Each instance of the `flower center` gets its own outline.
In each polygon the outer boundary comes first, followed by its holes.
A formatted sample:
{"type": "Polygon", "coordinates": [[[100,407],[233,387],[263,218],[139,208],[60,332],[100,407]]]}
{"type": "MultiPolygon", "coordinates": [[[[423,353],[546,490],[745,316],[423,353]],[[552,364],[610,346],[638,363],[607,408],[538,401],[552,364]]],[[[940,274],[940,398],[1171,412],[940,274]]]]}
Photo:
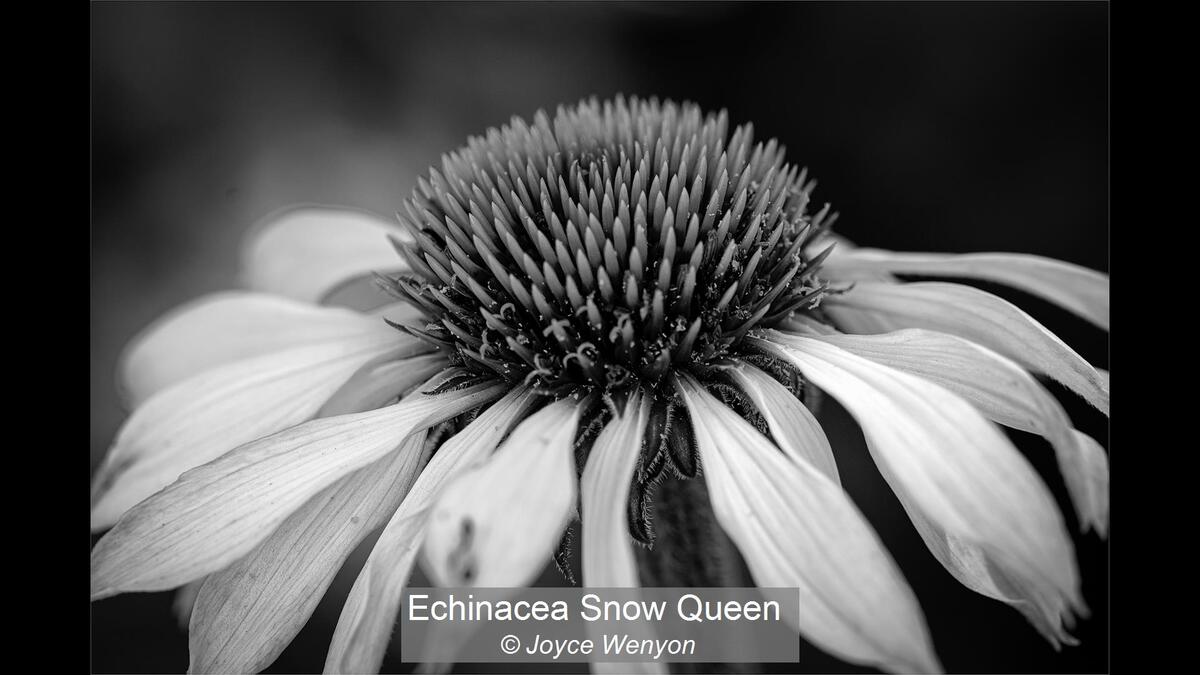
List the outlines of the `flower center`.
{"type": "Polygon", "coordinates": [[[443,157],[441,170],[431,168],[429,180],[421,179],[401,218],[413,241],[395,243],[412,268],[412,275],[385,280],[391,290],[420,307],[430,322],[403,328],[449,352],[453,362],[561,394],[582,387],[617,388],[638,383],[653,389],[671,368],[695,369],[731,353],[751,328],[771,325],[795,311],[814,308],[829,287],[815,275],[824,256],[806,257],[805,247],[834,222],[827,205],[814,215],[806,214],[815,181],[806,181],[806,171],[785,163],[783,148],[774,140],[753,145],[751,125],[739,126],[727,137],[727,113],[703,115],[697,105],[619,99],[560,108],[552,121],[540,110],[529,124],[517,118],[443,157]]]}

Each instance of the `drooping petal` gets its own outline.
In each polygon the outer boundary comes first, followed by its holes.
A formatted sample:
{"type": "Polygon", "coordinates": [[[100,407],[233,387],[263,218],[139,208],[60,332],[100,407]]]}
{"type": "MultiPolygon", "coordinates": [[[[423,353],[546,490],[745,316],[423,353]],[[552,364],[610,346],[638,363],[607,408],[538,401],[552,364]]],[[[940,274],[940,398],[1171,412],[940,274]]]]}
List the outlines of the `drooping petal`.
{"type": "MultiPolygon", "coordinates": [[[[436,395],[413,394],[394,405],[374,411],[311,421],[241,446],[211,462],[184,473],[175,483],[129,510],[92,551],[92,598],[97,599],[123,592],[157,590],[175,587],[223,568],[249,552],[309,498],[339,478],[382,457],[406,436],[493,400],[502,394],[504,385],[490,382],[436,395]]],[[[439,376],[425,391],[445,381],[439,376]]]]}
{"type": "Polygon", "coordinates": [[[301,346],[327,343],[371,335],[389,336],[398,332],[379,319],[345,309],[321,307],[267,294],[237,291],[212,294],[177,307],[152,323],[130,341],[121,356],[118,368],[118,389],[130,408],[135,408],[155,393],[210,369],[244,359],[274,353],[301,346]]]}
{"type": "MultiPolygon", "coordinates": [[[[1080,473],[1084,476],[1077,481],[1086,487],[1089,521],[1092,526],[1101,537],[1107,537],[1109,517],[1109,465],[1108,456],[1103,447],[1093,438],[1077,430],[1072,430],[1076,446],[1079,450],[1080,473]]],[[[1074,493],[1078,488],[1068,484],[1068,488],[1074,493]]]]}
{"type": "Polygon", "coordinates": [[[1060,593],[1016,576],[1001,568],[989,559],[989,569],[998,588],[1004,593],[1017,600],[1009,603],[1024,615],[1029,622],[1049,641],[1056,651],[1061,649],[1061,644],[1076,645],[1080,642],[1068,632],[1074,625],[1076,615],[1085,618],[1090,614],[1085,606],[1077,605],[1060,593]]]}
{"type": "MultiPolygon", "coordinates": [[[[1093,527],[1099,532],[1105,531],[1107,523],[1107,456],[1090,438],[1074,430],[1066,413],[1056,399],[1020,366],[997,353],[962,338],[932,331],[910,329],[879,335],[829,335],[816,338],[867,359],[921,377],[944,387],[969,401],[990,419],[1007,426],[1046,437],[1052,445],[1083,529],[1093,527]]],[[[778,342],[803,346],[804,342],[794,343],[786,332],[768,331],[768,337],[778,342]]]]}
{"type": "Polygon", "coordinates": [[[1059,590],[1042,582],[1022,580],[1017,572],[1005,573],[1002,564],[993,559],[983,548],[947,532],[928,518],[914,502],[904,485],[897,481],[886,465],[880,464],[880,471],[894,491],[928,549],[956,580],[977,593],[1013,606],[1057,649],[1062,644],[1078,644],[1076,640],[1068,633],[1064,624],[1070,622],[1077,607],[1059,590]]]}
{"type": "Polygon", "coordinates": [[[1056,336],[1023,311],[999,297],[965,285],[937,282],[898,284],[863,282],[844,294],[830,297],[824,306],[837,323],[850,329],[852,322],[865,316],[877,316],[887,321],[891,328],[924,328],[960,336],[1001,353],[1034,371],[1048,376],[1070,388],[1107,415],[1109,407],[1108,379],[1056,336]]]}
{"type": "Polygon", "coordinates": [[[792,457],[804,460],[840,486],[840,480],[832,449],[819,423],[807,407],[784,386],[766,373],[750,364],[742,362],[723,370],[750,399],[764,418],[777,445],[792,457]]]}
{"type": "Polygon", "coordinates": [[[525,385],[519,385],[490,407],[460,432],[445,442],[429,462],[377,541],[344,606],[327,655],[325,673],[378,673],[392,631],[402,592],[424,537],[429,508],[448,480],[489,455],[539,397],[525,385]]]}
{"type": "Polygon", "coordinates": [[[446,486],[431,510],[423,555],[434,582],[442,586],[518,587],[531,582],[550,559],[575,506],[577,480],[574,467],[573,446],[581,403],[569,397],[547,405],[524,420],[486,462],[463,473],[446,486]]]}
{"type": "MultiPolygon", "coordinates": [[[[642,442],[650,412],[650,401],[638,392],[629,398],[622,413],[612,419],[595,439],[580,481],[582,534],[582,580],[585,587],[631,588],[639,586],[639,578],[625,513],[630,485],[641,450],[642,442]]],[[[626,663],[591,662],[591,673],[625,675],[667,673],[666,665],[652,662],[626,663]]],[[[652,627],[643,625],[637,633],[644,636],[652,627]]],[[[593,639],[600,642],[599,634],[592,634],[593,639]]],[[[589,635],[595,626],[589,625],[589,635]]]]}
{"type": "Polygon", "coordinates": [[[410,238],[399,225],[364,211],[324,206],[299,206],[285,209],[267,216],[249,232],[243,245],[244,282],[251,289],[315,303],[320,301],[340,284],[375,271],[393,273],[405,270],[407,266],[389,241],[389,237],[410,238]]]}
{"type": "Polygon", "coordinates": [[[962,254],[895,252],[871,248],[845,249],[839,246],[822,266],[822,273],[836,280],[872,280],[881,272],[939,277],[958,277],[996,282],[1022,290],[1054,303],[1106,330],[1109,326],[1109,276],[1075,264],[1036,255],[1012,253],[978,253],[962,254]]]}
{"type": "Polygon", "coordinates": [[[126,510],[172,482],[185,471],[216,458],[238,446],[312,418],[331,395],[360,367],[376,358],[400,359],[431,350],[429,346],[390,329],[382,334],[372,331],[354,338],[344,338],[253,357],[208,370],[153,395],[125,421],[93,481],[92,527],[95,531],[111,526],[126,510]]]}
{"type": "Polygon", "coordinates": [[[840,487],[801,458],[790,458],[687,375],[679,375],[676,386],[685,399],[700,452],[716,518],[740,549],[758,586],[800,588],[799,616],[789,618],[809,640],[843,659],[899,672],[932,672],[940,670],[918,602],[873,530],[840,487]]]}
{"type": "Polygon", "coordinates": [[[789,359],[805,376],[844,405],[861,425],[876,462],[932,521],[952,535],[979,546],[1020,576],[1051,586],[1069,598],[1079,599],[1079,583],[1073,548],[1051,494],[1031,466],[998,429],[965,400],[940,385],[863,358],[821,340],[795,336],[785,345],[754,337],[751,344],[775,356],[789,359]]]}
{"type": "Polygon", "coordinates": [[[650,401],[639,392],[634,392],[622,411],[609,422],[595,439],[580,481],[582,534],[582,576],[584,585],[590,587],[635,587],[639,585],[636,565],[626,518],[628,494],[635,467],[641,452],[642,440],[649,415],[650,401]]]}
{"type": "Polygon", "coordinates": [[[259,672],[271,664],[304,626],[349,554],[372,530],[385,524],[402,501],[432,450],[425,431],[408,436],[395,451],[343,478],[318,493],[284,521],[266,540],[231,566],[208,577],[197,599],[189,631],[190,673],[259,672]]]}

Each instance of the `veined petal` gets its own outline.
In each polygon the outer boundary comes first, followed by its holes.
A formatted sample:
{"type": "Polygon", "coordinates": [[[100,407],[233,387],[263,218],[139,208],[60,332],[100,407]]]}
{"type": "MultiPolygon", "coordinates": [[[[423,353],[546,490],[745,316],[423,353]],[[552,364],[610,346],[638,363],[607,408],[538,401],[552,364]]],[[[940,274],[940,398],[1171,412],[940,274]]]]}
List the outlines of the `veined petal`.
{"type": "Polygon", "coordinates": [[[807,462],[840,486],[840,480],[832,449],[819,423],[806,406],[785,387],[765,372],[748,363],[741,362],[723,370],[751,400],[766,421],[774,440],[789,456],[807,462]]]}
{"type": "MultiPolygon", "coordinates": [[[[810,258],[819,254],[832,244],[836,244],[831,254],[822,265],[822,275],[840,281],[842,277],[831,275],[827,275],[823,272],[830,259],[841,253],[858,250],[858,246],[845,237],[832,231],[826,231],[823,235],[816,238],[805,246],[806,254],[810,258]]],[[[893,283],[898,283],[897,279],[888,272],[881,270],[873,273],[864,271],[854,278],[861,280],[870,280],[893,283]]]]}
{"type": "MultiPolygon", "coordinates": [[[[436,395],[414,394],[391,406],[370,412],[311,421],[239,447],[209,463],[186,472],[170,486],[129,510],[109,533],[98,542],[92,553],[92,594],[93,600],[123,592],[169,589],[225,567],[253,549],[287,517],[312,496],[341,477],[382,457],[404,437],[495,399],[503,393],[503,384],[490,382],[436,395]]],[[[440,375],[430,388],[445,381],[440,375]]]]}
{"type": "Polygon", "coordinates": [[[1077,640],[1068,633],[1064,624],[1072,621],[1075,608],[1072,599],[1048,584],[1022,580],[1017,573],[1004,573],[1002,564],[996,561],[981,547],[949,533],[928,518],[914,503],[903,484],[897,481],[886,465],[880,464],[880,471],[894,491],[917,531],[935,558],[961,583],[975,592],[1010,605],[1022,613],[1039,632],[1057,649],[1062,643],[1077,644],[1077,640]]]}
{"type": "Polygon", "coordinates": [[[344,606],[327,655],[325,673],[376,673],[380,668],[395,621],[403,588],[407,582],[417,553],[423,541],[430,507],[446,482],[468,467],[485,459],[539,398],[527,385],[521,385],[509,392],[461,431],[443,444],[427,465],[377,541],[344,606]]]}
{"type": "Polygon", "coordinates": [[[610,420],[594,441],[580,481],[582,533],[582,576],[584,585],[590,587],[638,587],[639,580],[625,514],[629,490],[635,467],[641,451],[642,441],[650,410],[650,401],[638,391],[632,395],[621,413],[610,420]]]}
{"type": "Polygon", "coordinates": [[[260,545],[228,568],[209,576],[198,596],[189,632],[190,673],[258,672],[269,666],[300,631],[332,582],[347,556],[373,529],[385,525],[404,498],[432,450],[425,431],[408,436],[395,451],[341,479],[315,495],[288,518],[260,545]]]}
{"type": "Polygon", "coordinates": [[[1073,390],[1106,415],[1109,409],[1108,380],[1060,339],[1023,311],[999,297],[965,285],[937,282],[898,284],[863,282],[844,294],[830,297],[824,305],[838,324],[847,326],[863,314],[880,316],[896,328],[924,328],[960,336],[999,352],[1038,373],[1045,374],[1073,390]]]}
{"type": "Polygon", "coordinates": [[[840,332],[832,327],[818,321],[809,316],[802,314],[794,314],[785,318],[776,325],[781,329],[796,332],[806,335],[824,335],[837,334],[840,332]]]}
{"type": "Polygon", "coordinates": [[[573,446],[580,410],[580,401],[567,398],[549,404],[524,420],[486,462],[463,473],[446,486],[431,510],[423,555],[433,581],[442,586],[517,587],[530,583],[550,559],[576,504],[576,486],[573,446]]]}
{"type": "Polygon", "coordinates": [[[112,525],[126,510],[172,482],[185,471],[216,458],[238,446],[312,418],[331,395],[361,366],[379,357],[398,359],[429,351],[431,347],[389,328],[390,333],[372,331],[359,337],[329,341],[249,358],[208,370],[153,395],[125,421],[93,481],[92,527],[95,531],[112,525]]]}
{"type": "Polygon", "coordinates": [[[314,303],[318,302],[342,283],[373,271],[394,272],[406,270],[407,266],[389,241],[389,237],[411,239],[400,226],[367,212],[344,208],[317,206],[288,207],[267,216],[249,232],[243,245],[244,281],[249,288],[314,303]]]}
{"type": "MultiPolygon", "coordinates": [[[[1081,524],[1085,530],[1090,526],[1103,533],[1107,525],[1107,455],[1092,439],[1074,430],[1066,413],[1056,399],[1019,365],[996,353],[962,338],[932,331],[910,329],[881,335],[829,335],[816,338],[867,359],[918,376],[947,388],[970,402],[991,420],[1024,431],[1044,436],[1052,445],[1081,524]]],[[[778,342],[803,347],[804,342],[795,343],[787,333],[768,330],[767,337],[778,342]]]]}
{"type": "Polygon", "coordinates": [[[398,332],[380,319],[345,309],[320,307],[266,294],[237,291],[212,294],[177,307],[152,323],[130,341],[120,358],[118,390],[131,408],[135,408],[155,393],[212,368],[244,359],[278,352],[296,347],[376,335],[384,337],[398,332]]]}
{"type": "MultiPolygon", "coordinates": [[[[650,401],[638,391],[630,397],[621,414],[611,419],[594,441],[580,481],[582,533],[582,580],[585,587],[633,588],[639,586],[639,578],[626,518],[626,506],[630,487],[650,412],[650,401]]],[[[625,663],[591,662],[592,673],[621,675],[669,673],[664,664],[651,662],[625,663]]],[[[640,631],[653,631],[652,627],[643,624],[640,631]]],[[[601,638],[598,633],[591,636],[598,642],[601,638]]],[[[595,626],[588,626],[590,635],[595,626]]]]}
{"type": "Polygon", "coordinates": [[[335,392],[331,395],[318,412],[316,417],[329,417],[351,413],[363,412],[377,408],[394,400],[447,367],[446,356],[442,353],[433,353],[399,360],[388,358],[376,359],[363,366],[356,372],[335,392]]]}
{"type": "Polygon", "coordinates": [[[939,277],[956,277],[991,281],[1017,288],[1057,304],[1105,330],[1109,328],[1109,276],[1075,264],[1036,255],[1011,253],[976,253],[962,254],[895,252],[872,248],[844,249],[840,245],[822,266],[822,273],[836,280],[872,280],[881,272],[939,277]]]}
{"type": "Polygon", "coordinates": [[[868,335],[889,333],[906,327],[904,322],[896,320],[892,317],[873,311],[836,307],[826,304],[827,311],[836,321],[839,328],[846,333],[868,335]]]}
{"type": "Polygon", "coordinates": [[[716,517],[742,553],[758,586],[800,588],[799,616],[789,617],[804,635],[823,648],[852,663],[875,665],[893,671],[940,671],[917,600],[872,529],[840,487],[802,459],[790,459],[688,375],[682,373],[675,384],[685,400],[698,445],[716,517]]]}
{"type": "Polygon", "coordinates": [[[804,375],[843,404],[861,425],[876,462],[933,522],[955,536],[982,547],[999,562],[1023,576],[1051,586],[1072,599],[1079,599],[1079,583],[1073,548],[1053,498],[1032,467],[999,430],[966,401],[940,385],[863,358],[821,340],[796,336],[786,346],[753,337],[753,344],[768,353],[789,359],[804,375]]]}

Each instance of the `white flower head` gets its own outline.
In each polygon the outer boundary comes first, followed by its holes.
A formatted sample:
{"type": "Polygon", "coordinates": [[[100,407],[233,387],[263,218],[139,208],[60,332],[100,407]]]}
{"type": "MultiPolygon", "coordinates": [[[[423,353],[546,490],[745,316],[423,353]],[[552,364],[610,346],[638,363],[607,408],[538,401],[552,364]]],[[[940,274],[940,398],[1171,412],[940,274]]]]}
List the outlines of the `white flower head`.
{"type": "Polygon", "coordinates": [[[1066,630],[1085,609],[1071,538],[1048,488],[997,425],[1040,434],[1052,444],[1081,526],[1107,532],[1107,455],[1096,441],[1079,432],[1034,375],[1051,377],[1108,414],[1108,378],[1022,310],[984,290],[942,281],[901,282],[895,275],[986,280],[1023,289],[1108,329],[1108,276],[1032,255],[899,253],[855,247],[831,232],[837,214],[810,204],[815,185],[774,140],[756,144],[749,124],[729,131],[726,114],[704,114],[696,105],[620,98],[540,113],[471,139],[423,178],[394,223],[354,211],[306,207],[276,215],[255,231],[245,257],[249,290],[203,298],[163,318],[136,338],[124,356],[121,389],[133,409],[94,481],[93,529],[111,528],[92,553],[92,597],[187,587],[193,671],[256,671],[267,667],[299,632],[349,553],[374,530],[383,529],[344,606],[325,664],[329,672],[377,672],[413,565],[420,559],[436,582],[448,585],[527,585],[556,554],[571,522],[582,520],[582,584],[632,587],[641,583],[635,544],[655,545],[653,492],[664,475],[705,484],[709,510],[759,585],[800,588],[799,613],[787,618],[814,644],[847,661],[900,672],[940,669],[918,600],[875,532],[841,487],[836,451],[807,405],[819,391],[839,401],[860,424],[876,465],[933,555],[968,588],[1016,607],[1055,645],[1074,642],[1066,630]],[[318,304],[343,283],[373,272],[398,303],[365,313],[318,304]]]}

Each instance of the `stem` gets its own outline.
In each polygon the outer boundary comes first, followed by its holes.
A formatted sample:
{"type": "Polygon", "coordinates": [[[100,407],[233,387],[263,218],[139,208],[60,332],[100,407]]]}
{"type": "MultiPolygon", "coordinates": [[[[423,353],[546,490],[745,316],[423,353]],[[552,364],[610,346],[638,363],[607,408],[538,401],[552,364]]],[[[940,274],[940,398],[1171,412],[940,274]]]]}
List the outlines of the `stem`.
{"type": "MultiPolygon", "coordinates": [[[[753,582],[735,546],[716,521],[703,477],[681,479],[671,476],[662,481],[655,492],[654,523],[655,540],[652,547],[635,547],[641,585],[649,587],[708,587],[753,586],[753,582]]],[[[675,663],[669,665],[672,673],[749,673],[749,666],[744,664],[675,663]]]]}

